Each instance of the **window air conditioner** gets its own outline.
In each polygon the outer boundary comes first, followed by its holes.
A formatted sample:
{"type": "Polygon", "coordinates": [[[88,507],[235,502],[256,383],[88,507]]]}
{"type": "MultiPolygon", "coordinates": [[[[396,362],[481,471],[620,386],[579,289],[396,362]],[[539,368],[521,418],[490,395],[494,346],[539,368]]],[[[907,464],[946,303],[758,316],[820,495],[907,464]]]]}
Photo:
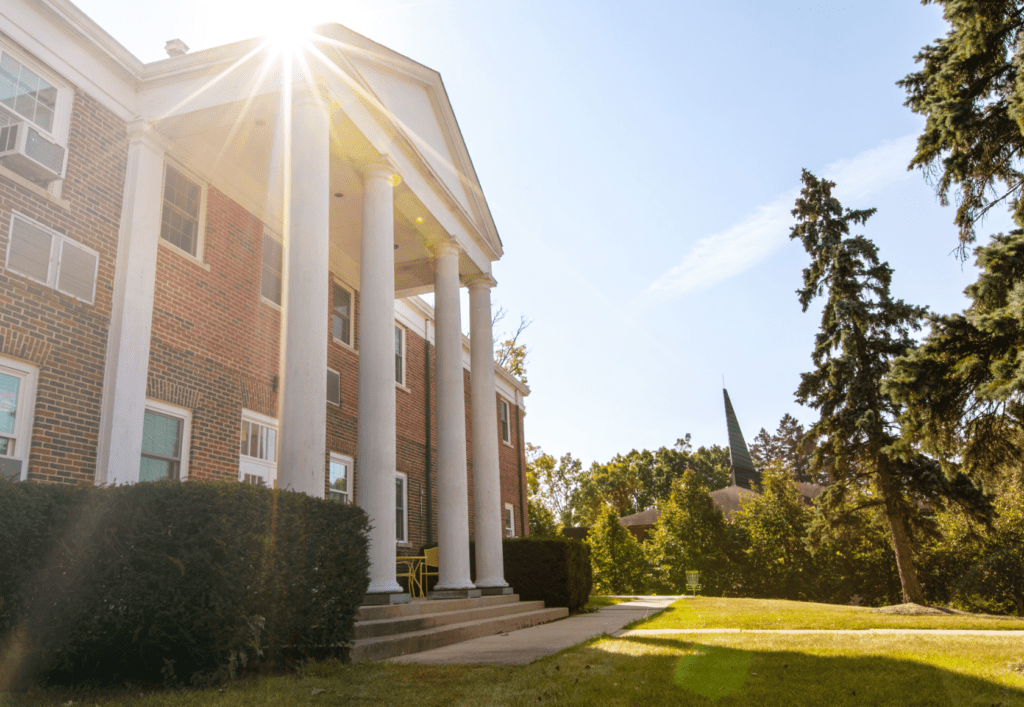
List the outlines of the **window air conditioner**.
{"type": "Polygon", "coordinates": [[[28,122],[17,122],[0,128],[0,163],[18,173],[31,179],[49,182],[63,177],[65,148],[45,138],[28,122]]]}

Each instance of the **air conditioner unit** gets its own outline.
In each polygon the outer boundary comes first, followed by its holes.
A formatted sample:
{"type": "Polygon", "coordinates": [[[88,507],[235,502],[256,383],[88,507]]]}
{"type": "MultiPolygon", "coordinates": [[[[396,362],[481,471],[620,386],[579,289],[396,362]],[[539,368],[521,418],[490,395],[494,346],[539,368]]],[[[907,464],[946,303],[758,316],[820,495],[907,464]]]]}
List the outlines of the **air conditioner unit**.
{"type": "Polygon", "coordinates": [[[30,179],[48,182],[63,178],[65,148],[43,137],[38,130],[29,123],[23,121],[0,127],[0,163],[18,173],[30,179]]]}

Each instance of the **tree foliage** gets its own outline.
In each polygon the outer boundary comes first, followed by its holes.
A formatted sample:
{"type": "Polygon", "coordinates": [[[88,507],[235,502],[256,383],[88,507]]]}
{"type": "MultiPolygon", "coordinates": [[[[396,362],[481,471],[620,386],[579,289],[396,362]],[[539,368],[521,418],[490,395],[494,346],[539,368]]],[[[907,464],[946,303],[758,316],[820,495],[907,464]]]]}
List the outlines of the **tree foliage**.
{"type": "Polygon", "coordinates": [[[535,506],[546,508],[551,515],[556,526],[573,526],[573,521],[571,506],[582,472],[582,462],[568,453],[557,459],[535,445],[527,444],[527,465],[526,472],[529,501],[535,506]]]}
{"type": "Polygon", "coordinates": [[[1017,225],[1024,228],[1024,202],[1020,198],[1024,180],[1020,157],[1024,152],[1024,75],[1020,74],[1024,36],[1024,4],[1018,0],[923,0],[923,4],[940,4],[950,28],[946,36],[923,48],[915,59],[922,67],[898,83],[907,93],[906,105],[927,119],[910,166],[922,169],[933,181],[944,206],[953,193],[957,207],[956,220],[962,249],[975,239],[976,228],[987,212],[1004,200],[1010,207],[1017,225]]]}
{"type": "MultiPolygon", "coordinates": [[[[518,341],[525,330],[533,322],[522,315],[515,331],[507,334],[495,336],[494,345],[494,357],[497,364],[523,383],[527,384],[526,362],[529,351],[525,344],[518,341]]],[[[497,325],[508,314],[502,306],[495,310],[492,320],[492,327],[497,325]]]]}
{"type": "Polygon", "coordinates": [[[593,571],[594,588],[597,593],[617,595],[642,593],[646,587],[648,574],[645,556],[640,544],[629,530],[619,523],[619,517],[611,507],[605,507],[588,535],[586,542],[590,546],[593,571]]]}
{"type": "Polygon", "coordinates": [[[765,469],[775,464],[781,465],[796,482],[808,482],[827,483],[827,474],[818,474],[823,478],[813,477],[810,473],[810,457],[813,451],[813,442],[807,439],[804,425],[787,413],[781,418],[777,431],[770,435],[763,427],[752,441],[749,451],[756,468],[765,469]]]}
{"type": "Polygon", "coordinates": [[[980,513],[987,511],[985,500],[961,473],[947,479],[936,462],[907,446],[893,447],[899,439],[898,419],[901,409],[881,387],[892,360],[914,348],[911,332],[918,329],[925,310],[890,297],[891,268],[879,259],[876,246],[864,236],[850,236],[850,227],[865,224],[875,210],[845,210],[831,194],[835,184],[803,171],[804,186],[793,213],[799,220],[790,237],[801,242],[811,258],[798,297],[805,312],[817,297],[824,296],[821,323],[812,357],[816,370],[803,374],[796,400],[820,411],[820,418],[809,431],[812,438],[820,441],[812,459],[812,469],[818,473],[828,465],[834,484],[830,499],[841,500],[845,489],[870,486],[872,494],[865,506],[881,505],[888,520],[905,602],[925,603],[913,559],[912,526],[919,522],[922,502],[935,506],[953,497],[980,513]]]}

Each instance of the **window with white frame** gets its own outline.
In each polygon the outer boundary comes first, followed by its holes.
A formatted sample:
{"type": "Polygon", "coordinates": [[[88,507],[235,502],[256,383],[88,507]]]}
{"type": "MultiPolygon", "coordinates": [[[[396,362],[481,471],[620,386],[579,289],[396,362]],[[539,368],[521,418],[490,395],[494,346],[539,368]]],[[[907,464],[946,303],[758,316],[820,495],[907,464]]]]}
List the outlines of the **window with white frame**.
{"type": "Polygon", "coordinates": [[[509,444],[511,443],[510,436],[510,410],[509,403],[504,400],[500,400],[499,407],[500,413],[501,435],[502,441],[509,444]]]}
{"type": "Polygon", "coordinates": [[[510,538],[515,536],[514,513],[514,508],[512,504],[507,503],[504,505],[505,509],[504,517],[505,527],[505,535],[510,538]]]}
{"type": "Polygon", "coordinates": [[[200,183],[169,163],[165,167],[161,229],[161,239],[195,258],[200,258],[199,246],[201,231],[203,188],[200,183]]]}
{"type": "Polygon", "coordinates": [[[334,339],[350,346],[352,345],[352,331],[353,293],[335,281],[332,285],[332,335],[334,339]]]}
{"type": "Polygon", "coordinates": [[[159,401],[147,400],[144,416],[142,447],[139,476],[139,481],[176,480],[183,480],[187,478],[188,457],[191,414],[188,410],[159,401]]]}
{"type": "Polygon", "coordinates": [[[21,361],[0,356],[0,476],[15,480],[25,480],[27,476],[34,412],[37,371],[35,367],[21,361]]]}
{"type": "Polygon", "coordinates": [[[328,368],[326,381],[327,385],[327,402],[331,404],[340,406],[341,402],[341,378],[339,372],[332,369],[328,368]]]}
{"type": "Polygon", "coordinates": [[[265,230],[263,235],[262,252],[261,296],[268,301],[280,306],[282,301],[282,290],[283,250],[282,243],[275,238],[272,234],[265,230]]]}
{"type": "Polygon", "coordinates": [[[98,266],[98,253],[62,234],[18,213],[13,213],[11,222],[6,260],[7,269],[89,304],[94,303],[96,278],[98,266]]]}
{"type": "Polygon", "coordinates": [[[348,503],[352,503],[352,478],[353,460],[349,457],[331,452],[329,462],[328,499],[348,503]]]}
{"type": "Polygon", "coordinates": [[[399,325],[395,325],[395,379],[397,384],[405,386],[405,329],[399,325]]]}
{"type": "Polygon", "coordinates": [[[241,415],[239,472],[239,480],[248,483],[273,487],[276,478],[278,424],[276,419],[243,408],[241,415]]]}
{"type": "Polygon", "coordinates": [[[9,117],[13,113],[19,119],[27,120],[47,133],[54,134],[57,120],[59,89],[41,76],[39,72],[28,66],[6,50],[0,51],[0,104],[8,110],[0,110],[0,114],[9,117]]]}
{"type": "Polygon", "coordinates": [[[408,543],[407,522],[407,502],[408,498],[407,489],[407,476],[400,472],[396,472],[395,476],[396,482],[396,541],[400,543],[408,543]]]}

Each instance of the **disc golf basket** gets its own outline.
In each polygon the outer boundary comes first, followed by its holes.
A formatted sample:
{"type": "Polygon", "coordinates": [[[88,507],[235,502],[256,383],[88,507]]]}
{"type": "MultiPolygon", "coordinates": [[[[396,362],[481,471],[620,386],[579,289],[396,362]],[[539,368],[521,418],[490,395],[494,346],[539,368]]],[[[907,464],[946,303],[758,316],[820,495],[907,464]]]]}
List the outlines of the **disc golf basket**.
{"type": "Polygon", "coordinates": [[[692,595],[695,597],[697,592],[702,588],[699,582],[699,571],[695,570],[688,570],[686,573],[686,584],[692,595]]]}

